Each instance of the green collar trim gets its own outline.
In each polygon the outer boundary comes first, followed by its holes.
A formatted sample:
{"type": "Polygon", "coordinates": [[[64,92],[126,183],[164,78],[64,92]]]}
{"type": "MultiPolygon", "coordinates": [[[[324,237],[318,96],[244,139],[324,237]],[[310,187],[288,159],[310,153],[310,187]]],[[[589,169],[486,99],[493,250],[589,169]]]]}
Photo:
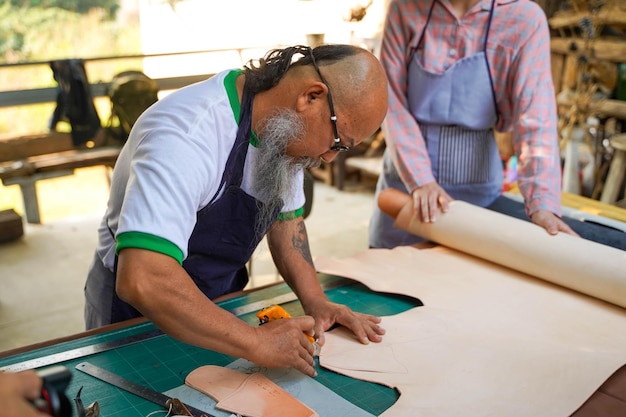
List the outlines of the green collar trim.
{"type": "MultiPolygon", "coordinates": [[[[226,76],[224,80],[224,84],[229,100],[235,121],[239,124],[240,120],[241,104],[239,100],[237,91],[236,86],[236,80],[237,76],[244,72],[242,71],[244,70],[238,69],[229,72],[226,76]]],[[[250,144],[255,147],[258,147],[259,140],[255,132],[252,129],[250,139],[250,144]]]]}

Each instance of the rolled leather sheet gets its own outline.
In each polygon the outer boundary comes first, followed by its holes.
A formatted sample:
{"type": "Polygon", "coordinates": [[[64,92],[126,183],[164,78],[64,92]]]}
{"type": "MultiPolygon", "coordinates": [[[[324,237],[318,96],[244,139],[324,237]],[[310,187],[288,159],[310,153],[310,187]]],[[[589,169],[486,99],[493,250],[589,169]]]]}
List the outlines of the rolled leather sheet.
{"type": "Polygon", "coordinates": [[[433,223],[423,223],[414,218],[411,196],[394,189],[387,189],[380,194],[378,200],[379,207],[387,214],[395,218],[395,226],[436,243],[498,264],[626,308],[626,251],[562,233],[553,236],[540,226],[458,200],[451,202],[449,211],[443,214],[433,223]]]}

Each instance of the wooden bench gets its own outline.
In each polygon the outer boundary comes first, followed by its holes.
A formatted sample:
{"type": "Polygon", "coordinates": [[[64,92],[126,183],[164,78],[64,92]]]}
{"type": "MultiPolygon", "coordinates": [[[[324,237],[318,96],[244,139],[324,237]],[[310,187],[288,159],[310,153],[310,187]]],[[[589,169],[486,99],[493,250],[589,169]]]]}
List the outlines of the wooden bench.
{"type": "Polygon", "coordinates": [[[95,166],[113,167],[121,150],[121,146],[106,146],[91,148],[74,149],[70,133],[53,132],[48,134],[24,136],[7,140],[0,140],[0,178],[4,186],[19,185],[22,195],[27,223],[39,224],[41,222],[36,185],[37,181],[75,174],[74,169],[95,166]]]}

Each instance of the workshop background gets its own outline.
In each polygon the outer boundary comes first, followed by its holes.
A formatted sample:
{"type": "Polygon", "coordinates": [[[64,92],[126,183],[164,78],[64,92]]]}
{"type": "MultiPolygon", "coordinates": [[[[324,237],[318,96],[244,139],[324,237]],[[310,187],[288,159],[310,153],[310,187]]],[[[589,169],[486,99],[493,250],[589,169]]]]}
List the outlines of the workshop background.
{"type": "MultiPolygon", "coordinates": [[[[201,0],[109,0],[73,1],[40,1],[6,1],[0,8],[0,179],[0,343],[0,351],[82,332],[83,284],[96,241],[96,230],[105,207],[109,185],[110,159],[94,158],[90,151],[119,146],[120,119],[111,116],[111,82],[118,73],[131,70],[141,72],[160,82],[159,97],[199,76],[209,75],[226,67],[239,67],[249,59],[262,56],[266,50],[290,44],[353,43],[378,52],[387,0],[232,0],[224,3],[201,0]],[[49,129],[55,106],[57,84],[50,67],[50,60],[83,59],[88,80],[95,92],[93,102],[101,123],[98,133],[78,150],[71,140],[71,124],[62,122],[49,129]],[[31,184],[37,199],[25,202],[24,184],[31,184]],[[38,210],[27,219],[27,205],[38,210]]],[[[552,31],[552,69],[559,107],[559,130],[564,174],[565,204],[626,227],[626,206],[624,178],[626,171],[626,2],[622,0],[567,1],[537,1],[546,11],[552,31]]],[[[347,257],[367,248],[367,230],[384,141],[380,132],[335,161],[311,172],[315,179],[311,213],[306,219],[313,255],[347,257]]],[[[265,244],[260,245],[251,262],[251,288],[279,281],[265,244]]],[[[514,165],[508,134],[497,135],[507,176],[506,190],[516,193],[514,165]]]]}

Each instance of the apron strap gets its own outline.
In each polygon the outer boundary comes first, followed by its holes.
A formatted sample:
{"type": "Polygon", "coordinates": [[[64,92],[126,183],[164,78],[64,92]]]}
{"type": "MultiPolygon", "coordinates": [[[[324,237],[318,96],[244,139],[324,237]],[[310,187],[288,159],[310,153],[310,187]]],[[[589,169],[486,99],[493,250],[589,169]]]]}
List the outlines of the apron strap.
{"type": "Polygon", "coordinates": [[[245,81],[243,89],[240,113],[239,125],[235,142],[228,158],[223,176],[219,187],[209,203],[209,205],[214,202],[218,195],[225,185],[240,185],[243,178],[244,165],[247,154],[247,150],[250,138],[251,132],[252,108],[254,95],[245,81]],[[235,169],[231,169],[234,164],[235,169]]]}
{"type": "Polygon", "coordinates": [[[434,8],[434,7],[436,0],[433,0],[430,7],[427,19],[421,32],[420,35],[417,45],[411,50],[410,56],[413,56],[417,50],[421,47],[426,29],[428,27],[434,8]]]}
{"type": "Polygon", "coordinates": [[[487,44],[488,40],[493,16],[496,4],[496,0],[492,0],[491,6],[490,13],[488,20],[487,26],[484,43],[483,50],[489,78],[496,115],[496,125],[499,119],[499,114],[496,96],[494,84],[488,57],[487,54],[487,44]]]}

